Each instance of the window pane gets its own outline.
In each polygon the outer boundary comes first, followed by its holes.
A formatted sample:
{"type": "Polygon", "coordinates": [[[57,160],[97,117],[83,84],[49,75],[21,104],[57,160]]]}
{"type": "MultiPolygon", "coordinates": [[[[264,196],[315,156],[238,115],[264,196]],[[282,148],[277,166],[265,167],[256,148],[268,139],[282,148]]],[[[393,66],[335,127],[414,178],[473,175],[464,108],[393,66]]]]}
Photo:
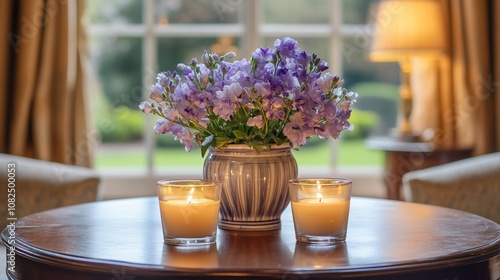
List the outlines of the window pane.
{"type": "MultiPolygon", "coordinates": [[[[175,38],[171,37],[158,39],[158,52],[157,59],[159,67],[158,72],[168,70],[173,71],[177,71],[177,64],[182,63],[189,64],[193,58],[196,58],[199,62],[204,51],[213,52],[220,54],[224,54],[228,52],[234,52],[238,55],[239,38],[231,36],[223,36],[223,35],[217,38],[212,37],[200,38],[175,38]]],[[[238,56],[237,59],[241,59],[243,58],[238,56]]]]}
{"type": "Polygon", "coordinates": [[[86,3],[90,20],[92,24],[115,24],[138,23],[142,23],[142,1],[132,0],[102,0],[98,1],[94,0],[87,0],[86,3]]]}
{"type": "Polygon", "coordinates": [[[244,5],[244,2],[239,0],[160,0],[156,0],[156,7],[155,12],[156,22],[160,24],[177,23],[188,23],[192,24],[201,23],[236,23],[238,19],[238,13],[240,6],[244,5]]]}
{"type": "Polygon", "coordinates": [[[345,86],[348,90],[358,92],[358,100],[354,107],[351,120],[355,127],[354,131],[346,131],[342,136],[341,148],[340,149],[341,157],[340,161],[350,165],[378,165],[383,163],[382,154],[378,151],[369,150],[364,146],[364,142],[367,137],[373,135],[387,135],[395,125],[397,117],[398,100],[399,70],[397,63],[374,63],[369,60],[367,50],[369,46],[369,38],[362,38],[363,34],[352,38],[345,38],[342,45],[345,86]]]}
{"type": "Polygon", "coordinates": [[[131,167],[146,166],[146,150],[141,143],[144,125],[142,112],[137,107],[142,97],[143,88],[141,78],[142,61],[141,56],[141,38],[109,38],[93,37],[90,41],[90,47],[92,70],[95,76],[90,80],[90,90],[96,125],[99,131],[101,145],[97,145],[96,160],[95,164],[97,168],[125,166],[131,167]]]}
{"type": "Polygon", "coordinates": [[[270,1],[263,1],[264,11],[264,23],[293,23],[295,24],[328,23],[330,22],[331,9],[330,6],[332,1],[328,0],[310,0],[306,1],[302,0],[274,0],[270,1]]]}
{"type": "Polygon", "coordinates": [[[373,18],[374,9],[379,0],[342,0],[342,14],[343,22],[349,24],[363,24],[370,23],[372,16],[373,18]]]}
{"type": "Polygon", "coordinates": [[[300,147],[299,151],[292,150],[292,154],[293,153],[299,166],[307,166],[305,167],[320,166],[326,167],[332,164],[331,157],[331,151],[332,146],[331,142],[339,140],[327,139],[328,140],[317,138],[319,137],[315,136],[308,140],[306,145],[300,147]]]}
{"type": "MultiPolygon", "coordinates": [[[[91,37],[93,73],[97,77],[91,88],[96,118],[103,144],[97,148],[96,167],[117,166],[146,167],[147,158],[142,133],[153,133],[152,126],[157,117],[151,117],[151,125],[144,125],[144,115],[136,107],[143,99],[144,90],[143,77],[157,71],[176,70],[177,63],[189,63],[193,57],[199,60],[204,50],[220,53],[235,51],[238,55],[237,59],[243,59],[239,53],[241,40],[236,36],[204,37],[185,37],[179,38],[157,38],[158,52],[155,65],[146,65],[148,73],[141,73],[143,68],[141,51],[144,38],[109,38],[91,37]]],[[[340,165],[372,165],[383,163],[382,154],[364,149],[364,140],[368,135],[389,133],[390,128],[395,127],[397,107],[399,78],[399,66],[395,63],[373,63],[368,61],[366,53],[370,40],[368,27],[359,34],[345,39],[342,45],[342,73],[338,73],[345,79],[347,88],[360,94],[352,119],[356,127],[355,131],[343,133],[339,150],[340,165]]],[[[240,15],[246,6],[243,0],[154,0],[155,8],[151,16],[159,24],[238,23],[240,15]]],[[[333,0],[273,0],[262,2],[263,23],[292,24],[329,24],[331,20],[333,0]]],[[[90,0],[87,5],[92,24],[125,24],[142,22],[143,1],[133,0],[114,0],[96,1],[90,0]]],[[[187,153],[182,145],[169,134],[154,136],[156,146],[153,154],[155,166],[200,166],[203,161],[199,148],[187,153]]],[[[294,152],[300,165],[331,165],[331,140],[327,141],[314,137],[298,152],[294,152]]],[[[372,5],[380,0],[342,0],[342,22],[350,24],[363,24],[370,21],[372,5]]],[[[319,57],[327,61],[333,70],[330,36],[308,38],[302,34],[297,39],[302,50],[317,53],[319,57]]],[[[264,37],[264,47],[271,47],[276,39],[285,36],[295,37],[290,33],[282,36],[264,37]]]]}

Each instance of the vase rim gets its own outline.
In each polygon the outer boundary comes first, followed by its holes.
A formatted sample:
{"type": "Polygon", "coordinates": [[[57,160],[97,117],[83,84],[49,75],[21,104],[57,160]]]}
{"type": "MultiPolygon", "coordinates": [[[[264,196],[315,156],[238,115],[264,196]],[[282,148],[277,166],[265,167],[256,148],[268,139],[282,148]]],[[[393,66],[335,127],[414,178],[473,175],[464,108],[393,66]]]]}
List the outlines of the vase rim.
{"type": "MultiPolygon", "coordinates": [[[[254,149],[246,144],[228,144],[227,146],[219,148],[210,147],[209,149],[216,150],[222,150],[241,149],[252,150],[254,149]]],[[[269,149],[268,147],[264,147],[263,150],[268,150],[283,149],[291,149],[291,147],[288,142],[280,145],[271,145],[271,148],[269,149]]]]}

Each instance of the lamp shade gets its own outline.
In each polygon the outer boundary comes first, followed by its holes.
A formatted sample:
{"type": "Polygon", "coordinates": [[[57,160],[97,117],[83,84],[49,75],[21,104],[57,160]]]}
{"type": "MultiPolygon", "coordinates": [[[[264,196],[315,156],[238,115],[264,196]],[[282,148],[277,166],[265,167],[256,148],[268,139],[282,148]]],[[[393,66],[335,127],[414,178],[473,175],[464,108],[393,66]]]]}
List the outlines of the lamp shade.
{"type": "Polygon", "coordinates": [[[440,1],[432,0],[383,0],[378,6],[375,21],[375,31],[371,49],[370,58],[375,61],[379,61],[396,60],[403,55],[409,55],[413,56],[422,55],[438,54],[444,51],[446,47],[446,41],[444,27],[444,17],[442,5],[440,1]]]}

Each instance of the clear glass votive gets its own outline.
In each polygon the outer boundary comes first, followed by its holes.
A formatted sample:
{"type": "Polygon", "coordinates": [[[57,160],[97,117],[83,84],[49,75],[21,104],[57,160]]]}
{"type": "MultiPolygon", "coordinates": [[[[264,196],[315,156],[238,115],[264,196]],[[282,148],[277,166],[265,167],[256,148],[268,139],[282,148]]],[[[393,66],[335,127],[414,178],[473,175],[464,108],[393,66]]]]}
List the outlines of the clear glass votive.
{"type": "Polygon", "coordinates": [[[171,245],[205,245],[215,243],[220,202],[221,188],[220,182],[208,180],[162,180],[157,182],[158,190],[158,194],[164,242],[171,245]]]}
{"type": "Polygon", "coordinates": [[[337,178],[303,179],[293,179],[289,181],[289,192],[296,235],[296,240],[299,242],[313,244],[335,244],[345,241],[348,222],[352,184],[350,179],[337,178]]]}

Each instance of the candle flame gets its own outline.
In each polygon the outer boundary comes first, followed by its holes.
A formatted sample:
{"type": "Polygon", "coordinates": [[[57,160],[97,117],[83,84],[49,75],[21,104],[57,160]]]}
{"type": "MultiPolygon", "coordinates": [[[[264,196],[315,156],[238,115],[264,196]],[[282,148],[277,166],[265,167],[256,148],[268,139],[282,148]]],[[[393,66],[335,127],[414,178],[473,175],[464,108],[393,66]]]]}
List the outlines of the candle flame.
{"type": "Polygon", "coordinates": [[[187,198],[187,201],[190,205],[191,203],[193,198],[192,194],[194,193],[195,189],[193,188],[192,187],[189,193],[190,194],[187,198]]]}
{"type": "Polygon", "coordinates": [[[319,200],[319,202],[321,202],[322,196],[321,192],[320,194],[321,189],[321,185],[319,181],[319,180],[315,183],[317,183],[317,188],[318,190],[317,197],[319,200]]]}

